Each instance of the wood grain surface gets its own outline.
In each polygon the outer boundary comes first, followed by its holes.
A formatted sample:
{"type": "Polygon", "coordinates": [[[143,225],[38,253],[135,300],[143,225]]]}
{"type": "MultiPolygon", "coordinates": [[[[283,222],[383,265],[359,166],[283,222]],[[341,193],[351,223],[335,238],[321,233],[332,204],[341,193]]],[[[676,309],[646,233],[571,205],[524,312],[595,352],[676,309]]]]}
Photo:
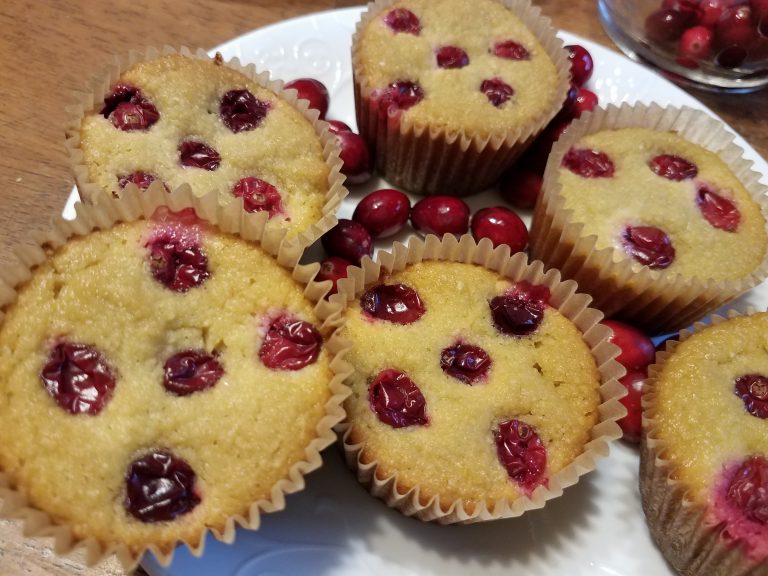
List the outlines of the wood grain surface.
{"type": "MultiPolygon", "coordinates": [[[[63,108],[71,102],[71,93],[85,86],[88,79],[102,72],[113,56],[143,46],[180,45],[209,48],[252,29],[299,15],[357,3],[338,0],[55,0],[1,0],[0,5],[0,203],[0,266],[8,261],[11,248],[23,242],[33,230],[44,228],[51,217],[60,213],[73,184],[63,143],[63,108]]],[[[0,576],[100,576],[124,574],[115,560],[92,570],[84,567],[76,559],[57,558],[50,550],[50,541],[22,538],[20,522],[4,520],[0,522],[0,576]]],[[[726,96],[690,91],[741,133],[764,157],[768,156],[768,92],[726,96]]],[[[556,26],[612,47],[599,23],[594,0],[537,0],[556,26]]]]}

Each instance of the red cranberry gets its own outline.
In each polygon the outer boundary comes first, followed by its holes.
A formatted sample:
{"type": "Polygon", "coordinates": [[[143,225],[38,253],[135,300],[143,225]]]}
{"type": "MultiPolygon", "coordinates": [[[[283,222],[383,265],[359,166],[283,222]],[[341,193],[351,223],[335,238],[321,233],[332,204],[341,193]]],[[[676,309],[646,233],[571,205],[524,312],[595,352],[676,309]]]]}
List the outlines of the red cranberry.
{"type": "Polygon", "coordinates": [[[153,277],[169,289],[182,293],[205,282],[210,276],[207,257],[200,247],[176,238],[171,234],[164,233],[147,243],[149,264],[153,277]]]}
{"type": "Polygon", "coordinates": [[[723,47],[740,47],[748,51],[757,40],[757,31],[756,22],[753,22],[751,8],[747,5],[736,5],[726,9],[719,18],[715,30],[715,36],[718,46],[723,47]]]}
{"type": "Polygon", "coordinates": [[[763,419],[768,418],[768,377],[758,374],[748,374],[735,379],[735,394],[742,399],[748,412],[754,416],[763,419]]]}
{"type": "Polygon", "coordinates": [[[625,251],[637,261],[646,266],[653,269],[664,269],[671,265],[675,258],[675,250],[667,234],[659,228],[651,226],[628,226],[624,232],[622,238],[625,251]]]}
{"type": "Polygon", "coordinates": [[[763,525],[768,525],[768,460],[763,456],[752,456],[741,463],[735,472],[728,488],[727,499],[750,520],[763,525]]]}
{"type": "Polygon", "coordinates": [[[748,54],[747,50],[743,47],[734,45],[724,49],[718,53],[715,59],[718,65],[724,68],[730,68],[728,69],[736,68],[741,65],[746,58],[748,54]]]}
{"type": "Polygon", "coordinates": [[[251,92],[246,89],[228,91],[221,98],[219,109],[220,116],[224,124],[234,133],[253,130],[261,124],[271,107],[271,102],[258,100],[251,92]]]}
{"type": "Polygon", "coordinates": [[[700,0],[698,7],[699,9],[699,13],[698,24],[712,29],[715,26],[726,7],[730,4],[731,0],[700,0]]]}
{"type": "Polygon", "coordinates": [[[552,294],[547,286],[536,284],[523,280],[515,283],[504,293],[514,298],[522,299],[528,301],[537,303],[544,307],[548,305],[552,294]]]}
{"type": "Polygon", "coordinates": [[[701,11],[698,5],[699,0],[664,0],[662,4],[662,8],[669,8],[681,13],[681,14],[686,17],[688,25],[698,21],[701,15],[701,11]]]}
{"type": "Polygon", "coordinates": [[[282,212],[281,196],[278,190],[271,184],[259,178],[253,177],[247,177],[238,181],[235,185],[232,192],[235,197],[243,198],[244,202],[244,209],[249,213],[261,211],[267,211],[270,218],[277,214],[282,212]]]}
{"type": "Polygon", "coordinates": [[[592,76],[594,66],[592,56],[582,45],[568,45],[564,47],[568,50],[568,57],[570,64],[571,79],[574,84],[579,87],[583,86],[592,76]]]}
{"type": "Polygon", "coordinates": [[[275,319],[268,328],[263,342],[259,351],[259,356],[263,364],[270,369],[279,370],[299,370],[315,362],[319,356],[322,343],[322,337],[316,328],[308,322],[296,319],[287,315],[283,315],[275,319]]]}
{"type": "MultiPolygon", "coordinates": [[[[149,187],[157,178],[154,174],[148,173],[141,171],[137,171],[128,175],[118,176],[118,186],[121,191],[130,183],[135,184],[139,189],[144,190],[148,189],[149,187]]],[[[163,184],[167,191],[167,186],[163,184]]]]}
{"type": "Polygon", "coordinates": [[[612,330],[613,334],[608,341],[620,348],[620,354],[615,360],[628,369],[639,370],[645,370],[647,366],[653,363],[655,359],[655,347],[652,340],[637,328],[616,320],[604,320],[603,324],[612,330]]]}
{"type": "Polygon", "coordinates": [[[423,198],[414,205],[411,214],[411,221],[414,228],[424,234],[435,234],[441,236],[445,234],[452,234],[461,235],[467,233],[469,226],[470,208],[464,201],[457,197],[436,195],[423,198]]]}
{"type": "Polygon", "coordinates": [[[698,173],[697,166],[691,162],[681,157],[674,155],[665,154],[654,157],[649,163],[649,168],[657,175],[675,181],[680,181],[694,178],[698,173]]]}
{"type": "Polygon", "coordinates": [[[417,35],[421,32],[421,24],[419,18],[412,12],[405,8],[395,8],[387,13],[384,19],[385,24],[396,33],[407,33],[417,35]]]}
{"type": "Polygon", "coordinates": [[[709,28],[702,26],[696,26],[686,30],[683,34],[678,47],[678,56],[685,59],[690,59],[694,61],[705,60],[709,58],[711,54],[713,34],[709,28]]]}
{"type": "Polygon", "coordinates": [[[480,89],[486,96],[491,104],[498,108],[499,108],[509,100],[514,94],[514,89],[500,78],[496,77],[497,78],[486,79],[482,81],[480,89]]]}
{"type": "Polygon", "coordinates": [[[102,354],[93,346],[77,343],[61,342],[53,347],[40,374],[41,381],[46,390],[61,408],[75,415],[80,414],[96,415],[104,408],[111,398],[116,384],[115,374],[102,354]]]}
{"type": "Polygon", "coordinates": [[[528,336],[537,330],[544,318],[545,303],[530,297],[523,293],[508,293],[503,295],[494,297],[489,303],[494,327],[504,334],[516,336],[528,336]]]}
{"type": "Polygon", "coordinates": [[[203,350],[188,350],[176,354],[168,358],[164,365],[164,379],[163,384],[166,390],[178,396],[185,396],[210,388],[217,383],[224,373],[224,369],[215,355],[210,354],[203,350]]]}
{"type": "Polygon", "coordinates": [[[399,232],[408,221],[410,210],[410,200],[404,193],[393,189],[381,189],[370,193],[359,202],[353,214],[353,220],[363,225],[370,233],[373,238],[383,238],[391,236],[399,232]]]}
{"type": "Polygon", "coordinates": [[[347,268],[351,263],[341,258],[335,257],[330,257],[320,262],[320,269],[315,279],[317,282],[329,280],[334,284],[328,295],[337,293],[338,285],[339,280],[347,277],[347,268]]]}
{"type": "Polygon", "coordinates": [[[133,461],[129,467],[126,479],[126,492],[124,503],[125,510],[141,522],[148,523],[171,521],[191,511],[200,503],[201,499],[195,490],[196,474],[187,462],[167,450],[160,450],[145,455],[133,461]]]}
{"type": "Polygon", "coordinates": [[[526,209],[533,208],[541,191],[543,180],[542,176],[538,173],[519,166],[504,174],[499,184],[500,193],[505,200],[517,208],[526,209]]]}
{"type": "Polygon", "coordinates": [[[511,60],[530,60],[530,52],[521,44],[512,40],[507,40],[505,41],[497,42],[492,46],[491,53],[498,57],[511,60]]]}
{"type": "Polygon", "coordinates": [[[380,421],[395,428],[399,428],[417,425],[422,426],[428,424],[428,418],[426,414],[426,400],[416,384],[403,372],[393,369],[385,369],[376,376],[371,382],[368,389],[369,405],[380,421]]]}
{"type": "Polygon", "coordinates": [[[441,367],[444,372],[466,384],[472,384],[484,378],[492,362],[490,357],[486,351],[477,346],[459,343],[453,346],[443,349],[441,353],[440,362],[441,367]]]}
{"type": "Polygon", "coordinates": [[[365,314],[373,318],[403,325],[414,323],[427,311],[418,294],[413,288],[403,284],[394,284],[390,285],[380,284],[369,289],[361,295],[360,305],[365,314]]]}
{"type": "Polygon", "coordinates": [[[506,470],[510,478],[517,483],[526,494],[530,494],[537,486],[547,483],[545,472],[547,464],[547,451],[542,441],[534,427],[521,420],[511,419],[500,423],[498,427],[494,432],[494,436],[499,460],[506,470]]]}
{"type": "Polygon", "coordinates": [[[593,92],[584,88],[579,88],[577,94],[575,101],[572,108],[572,113],[574,118],[579,118],[583,113],[591,111],[598,105],[598,96],[593,92]]]}
{"type": "Polygon", "coordinates": [[[623,438],[629,442],[640,443],[642,428],[642,413],[641,398],[643,391],[643,386],[647,375],[645,371],[628,369],[626,375],[619,380],[628,391],[627,395],[619,400],[624,405],[627,410],[628,414],[617,422],[623,432],[623,438]]]}
{"type": "Polygon", "coordinates": [[[750,6],[753,13],[756,21],[759,21],[763,19],[768,18],[768,0],[750,0],[750,6]]]}
{"type": "Polygon", "coordinates": [[[124,131],[145,130],[155,124],[159,119],[159,113],[156,108],[143,94],[138,88],[124,84],[118,84],[104,100],[104,106],[101,111],[102,115],[110,120],[115,127],[124,131]]]}
{"type": "Polygon", "coordinates": [[[576,174],[585,178],[601,178],[612,177],[615,171],[615,167],[613,162],[607,154],[595,150],[587,149],[578,149],[572,148],[565,154],[561,165],[576,174]]]}
{"type": "Polygon", "coordinates": [[[697,197],[696,202],[704,218],[715,228],[730,232],[736,231],[740,223],[740,212],[734,202],[720,195],[715,192],[705,184],[699,184],[697,192],[697,197]]]}
{"type": "Polygon", "coordinates": [[[355,264],[359,264],[363,256],[372,256],[373,252],[373,241],[371,236],[364,226],[351,220],[345,219],[339,219],[338,224],[328,232],[322,236],[321,241],[323,247],[329,255],[341,257],[355,264]]]}
{"type": "Polygon", "coordinates": [[[370,153],[367,145],[364,139],[357,134],[350,131],[342,131],[335,134],[340,147],[340,157],[343,163],[341,171],[346,177],[349,184],[361,184],[367,181],[371,178],[372,173],[370,153]]]}
{"type": "Polygon", "coordinates": [[[332,133],[337,134],[341,132],[352,132],[350,126],[345,123],[338,120],[327,120],[329,127],[329,131],[332,133]]]}
{"type": "Polygon", "coordinates": [[[317,110],[321,119],[325,119],[329,104],[329,94],[327,89],[323,83],[318,80],[311,78],[299,78],[285,84],[285,89],[293,89],[297,91],[297,95],[299,99],[303,99],[309,101],[309,108],[317,110]]]}
{"type": "Polygon", "coordinates": [[[509,245],[512,253],[524,251],[528,243],[528,231],[522,219],[513,211],[503,207],[498,206],[484,208],[475,213],[471,222],[472,235],[478,241],[483,238],[489,238],[495,248],[503,244],[509,245]]]}
{"type": "Polygon", "coordinates": [[[689,22],[689,17],[681,12],[671,9],[659,9],[648,16],[645,22],[645,29],[648,39],[654,42],[665,43],[674,41],[681,37],[689,22]]]}
{"type": "Polygon", "coordinates": [[[379,113],[385,116],[396,111],[404,111],[419,103],[424,97],[424,90],[416,83],[408,81],[397,81],[390,85],[385,89],[379,92],[377,96],[379,100],[378,105],[379,113]]]}
{"type": "Polygon", "coordinates": [[[192,167],[211,171],[215,171],[220,166],[221,157],[217,151],[204,143],[196,141],[184,141],[179,145],[180,163],[185,167],[192,167]]]}
{"type": "Polygon", "coordinates": [[[469,57],[463,49],[453,46],[444,46],[439,48],[435,52],[437,65],[441,68],[448,69],[452,69],[463,68],[469,64],[469,57]]]}

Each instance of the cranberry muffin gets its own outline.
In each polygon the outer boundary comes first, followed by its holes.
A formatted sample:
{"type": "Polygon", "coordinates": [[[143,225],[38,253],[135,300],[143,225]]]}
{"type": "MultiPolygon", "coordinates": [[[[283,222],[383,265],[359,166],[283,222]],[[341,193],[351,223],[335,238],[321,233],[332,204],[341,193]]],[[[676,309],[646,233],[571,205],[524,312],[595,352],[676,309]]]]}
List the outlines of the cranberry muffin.
{"type": "Polygon", "coordinates": [[[611,114],[598,113],[576,123],[550,157],[545,177],[545,192],[536,209],[531,232],[531,255],[559,269],[595,298],[595,305],[609,315],[616,315],[654,331],[678,329],[758,283],[765,275],[765,263],[768,252],[764,188],[729,146],[723,144],[726,134],[720,125],[699,112],[655,109],[659,117],[654,119],[653,109],[638,107],[640,117],[630,109],[619,125],[611,125],[611,114]],[[663,121],[677,113],[685,125],[663,121]],[[705,133],[709,148],[696,142],[705,133]]]}
{"type": "MultiPolygon", "coordinates": [[[[130,568],[149,547],[165,560],[179,541],[199,550],[207,528],[226,541],[234,539],[234,523],[257,528],[260,508],[271,511],[284,506],[283,493],[303,488],[303,474],[320,465],[318,451],[334,441],[331,427],[341,419],[339,383],[330,367],[334,354],[328,347],[329,328],[304,293],[305,286],[269,252],[198,219],[191,208],[176,213],[161,207],[151,219],[126,222],[70,239],[56,248],[50,248],[4,310],[0,339],[0,485],[25,498],[25,511],[45,512],[51,524],[69,531],[56,545],[65,548],[85,542],[102,555],[115,550],[130,568]]],[[[128,211],[130,204],[111,201],[128,211]]],[[[129,190],[133,206],[140,200],[129,190]]],[[[74,229],[87,225],[80,219],[74,229]]]]}
{"type": "Polygon", "coordinates": [[[708,576],[758,576],[768,574],[768,359],[764,338],[768,330],[768,313],[748,316],[736,316],[726,321],[717,317],[713,326],[701,326],[692,334],[686,333],[680,343],[673,343],[651,369],[644,405],[644,433],[641,464],[641,488],[644,509],[655,540],[671,564],[682,574],[708,576]]]}
{"type": "Polygon", "coordinates": [[[359,131],[375,152],[377,168],[387,180],[415,193],[465,195],[489,186],[555,114],[564,100],[568,81],[568,69],[564,51],[549,24],[527,0],[498,1],[494,0],[386,0],[373,3],[363,17],[353,38],[352,57],[359,131]]]}
{"type": "Polygon", "coordinates": [[[283,92],[278,83],[270,83],[265,75],[256,76],[251,70],[224,63],[219,55],[213,60],[204,55],[172,53],[147,57],[133,63],[109,81],[109,90],[94,94],[95,104],[74,120],[70,131],[79,189],[85,199],[94,200],[102,194],[118,194],[130,182],[143,189],[157,179],[170,190],[187,183],[199,195],[216,191],[224,204],[241,198],[247,212],[264,212],[269,219],[269,228],[285,228],[290,238],[305,232],[313,240],[335,223],[333,213],[346,192],[341,185],[337,147],[324,133],[325,123],[317,121],[317,114],[297,105],[294,95],[283,92]]]}
{"type": "MultiPolygon", "coordinates": [[[[602,385],[621,371],[608,353],[613,347],[582,332],[595,328],[597,313],[586,324],[572,319],[573,310],[561,309],[581,300],[570,292],[564,299],[562,285],[540,275],[508,277],[476,263],[428,260],[409,264],[364,283],[348,306],[342,336],[353,344],[346,358],[356,370],[350,381],[352,394],[345,404],[348,416],[344,440],[349,460],[373,493],[407,514],[444,523],[473,521],[518,515],[558,494],[575,465],[593,457],[595,444],[606,441],[601,426],[618,436],[613,422],[601,422],[602,385]]],[[[524,255],[514,258],[516,266],[525,262],[524,255]]],[[[615,415],[621,416],[621,408],[611,407],[615,415]]]]}

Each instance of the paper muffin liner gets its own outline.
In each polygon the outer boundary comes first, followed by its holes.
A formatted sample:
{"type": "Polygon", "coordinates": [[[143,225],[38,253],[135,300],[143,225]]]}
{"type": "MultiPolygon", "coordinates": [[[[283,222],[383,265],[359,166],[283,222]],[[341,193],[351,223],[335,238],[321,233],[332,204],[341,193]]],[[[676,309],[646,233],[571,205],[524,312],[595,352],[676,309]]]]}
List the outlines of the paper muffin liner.
{"type": "MultiPolygon", "coordinates": [[[[694,501],[690,496],[687,487],[678,479],[675,465],[666,457],[667,445],[658,435],[656,417],[656,383],[665,363],[681,343],[693,335],[707,329],[709,324],[696,323],[693,327],[680,332],[678,341],[669,339],[664,350],[657,352],[655,363],[650,366],[642,399],[643,412],[642,421],[643,432],[640,450],[640,488],[643,508],[653,539],[669,563],[681,574],[692,576],[768,576],[768,563],[757,565],[750,563],[738,547],[724,544],[723,527],[707,521],[706,507],[694,501]]],[[[725,317],[717,315],[711,316],[711,325],[718,325],[728,320],[755,312],[750,308],[745,314],[731,309],[725,317]]]]}
{"type": "MultiPolygon", "coordinates": [[[[562,495],[564,489],[577,483],[580,477],[594,470],[597,461],[609,455],[609,442],[621,438],[622,432],[616,422],[627,413],[619,400],[627,391],[617,380],[625,374],[625,369],[614,360],[620,350],[608,341],[612,333],[609,328],[599,323],[603,316],[601,312],[589,307],[591,297],[577,292],[576,282],[562,280],[557,270],[545,271],[542,262],[528,263],[525,253],[518,253],[511,257],[507,245],[496,248],[485,238],[477,244],[470,235],[464,235],[459,241],[452,235],[445,235],[442,240],[432,234],[423,239],[413,237],[406,245],[395,243],[391,252],[379,251],[375,262],[366,256],[359,267],[349,267],[347,278],[338,281],[338,294],[331,297],[331,301],[346,306],[360,296],[367,286],[380,280],[381,274],[398,272],[413,264],[428,260],[469,263],[484,267],[512,281],[525,280],[533,284],[547,286],[551,292],[550,305],[573,322],[581,332],[596,361],[600,377],[600,392],[599,419],[590,432],[590,439],[572,463],[550,477],[548,486],[538,486],[530,496],[521,496],[517,499],[475,502],[447,499],[439,494],[426,493],[420,486],[404,485],[396,473],[389,475],[372,454],[368,452],[364,441],[358,441],[354,423],[347,420],[338,426],[348,466],[356,472],[358,480],[368,488],[371,494],[406,515],[443,524],[461,523],[465,524],[519,516],[529,510],[543,507],[547,501],[562,495]]],[[[353,372],[348,380],[350,387],[366,375],[353,372]]]]}
{"type": "MultiPolygon", "coordinates": [[[[286,476],[273,486],[268,497],[251,503],[244,503],[243,511],[214,526],[202,526],[195,540],[179,540],[176,545],[185,544],[195,556],[202,556],[206,534],[210,531],[220,542],[233,543],[237,526],[250,529],[258,529],[262,513],[279,511],[285,507],[287,495],[305,489],[304,476],[322,465],[321,451],[336,441],[334,426],[344,419],[343,403],[351,390],[343,383],[353,369],[343,359],[348,345],[336,335],[336,330],[343,321],[340,314],[341,306],[324,300],[326,285],[312,281],[319,268],[319,264],[299,265],[302,250],[296,244],[283,242],[284,230],[270,230],[265,227],[265,220],[242,210],[242,199],[221,207],[215,192],[198,198],[186,184],[169,194],[158,181],[142,192],[134,184],[129,184],[118,199],[104,195],[95,205],[75,204],[76,218],[71,221],[59,217],[53,220],[50,230],[36,234],[33,245],[25,245],[17,250],[17,261],[0,270],[0,323],[5,315],[5,309],[15,301],[18,292],[31,277],[34,269],[47,260],[46,251],[61,248],[69,239],[87,235],[96,229],[107,229],[121,222],[130,222],[150,218],[158,207],[168,206],[173,212],[192,207],[202,220],[215,226],[222,232],[232,234],[258,245],[284,268],[291,270],[293,279],[304,286],[304,295],[315,304],[314,310],[322,324],[319,330],[326,340],[324,346],[331,356],[330,368],[334,375],[329,385],[331,396],[325,406],[325,414],[317,423],[315,436],[306,447],[302,459],[291,466],[286,476]]],[[[54,537],[54,550],[58,555],[80,552],[88,566],[94,565],[115,554],[127,572],[134,569],[146,551],[152,552],[161,564],[168,565],[173,557],[175,546],[165,547],[150,545],[140,551],[118,542],[101,542],[92,537],[78,538],[70,525],[55,522],[46,512],[31,505],[6,472],[0,469],[0,517],[23,520],[24,536],[54,537]]]]}
{"type": "MultiPolygon", "coordinates": [[[[109,194],[91,179],[81,146],[80,135],[83,118],[99,107],[123,73],[138,63],[173,54],[210,61],[216,60],[240,73],[294,107],[310,122],[323,148],[323,155],[329,171],[327,189],[320,219],[289,240],[302,247],[308,246],[337,224],[336,212],[349,192],[344,186],[345,177],[341,172],[340,147],[335,137],[328,129],[328,123],[320,119],[318,111],[310,108],[307,101],[298,98],[296,90],[283,88],[283,80],[271,79],[268,71],[258,72],[254,64],[242,64],[237,56],[224,62],[219,53],[213,59],[202,49],[192,50],[186,47],[176,48],[165,46],[161,49],[149,47],[142,51],[131,51],[127,56],[117,57],[105,73],[91,81],[85,91],[74,93],[74,103],[66,108],[65,129],[65,142],[71,167],[81,200],[92,204],[97,198],[109,194]]],[[[269,214],[265,211],[256,213],[257,218],[268,222],[269,214]]],[[[222,204],[234,202],[234,198],[230,200],[219,199],[222,204]]],[[[198,195],[205,194],[192,190],[198,195]]]]}
{"type": "Polygon", "coordinates": [[[649,268],[627,257],[622,251],[612,248],[596,249],[596,237],[583,235],[583,223],[572,221],[572,211],[564,208],[565,203],[558,180],[558,171],[565,153],[583,136],[603,130],[636,127],[675,132],[685,139],[718,154],[744,186],[768,222],[768,188],[759,183],[760,174],[753,170],[753,163],[743,158],[743,150],[733,142],[733,135],[718,121],[701,111],[688,108],[661,107],[655,104],[623,104],[585,114],[574,122],[554,146],[546,167],[541,195],[535,207],[530,236],[530,252],[533,258],[541,259],[548,266],[560,269],[564,277],[576,280],[580,288],[594,297],[593,305],[603,311],[608,317],[615,316],[644,328],[652,333],[660,333],[684,327],[757,285],[768,276],[768,249],[760,265],[749,275],[735,280],[718,280],[683,276],[649,268]]]}
{"type": "Polygon", "coordinates": [[[407,115],[394,112],[381,117],[371,93],[376,89],[361,73],[362,68],[358,48],[363,31],[370,21],[392,6],[398,0],[377,0],[368,4],[357,25],[352,41],[352,63],[357,123],[361,135],[368,143],[375,158],[376,168],[387,181],[416,194],[427,195],[441,194],[463,196],[482,190],[495,183],[504,171],[510,167],[561,108],[570,84],[570,66],[562,41],[558,39],[549,19],[541,15],[541,10],[531,5],[530,0],[499,0],[502,4],[514,12],[536,37],[556,67],[558,79],[551,110],[521,126],[510,128],[501,126],[489,134],[479,134],[464,130],[456,131],[411,120],[407,115]]]}

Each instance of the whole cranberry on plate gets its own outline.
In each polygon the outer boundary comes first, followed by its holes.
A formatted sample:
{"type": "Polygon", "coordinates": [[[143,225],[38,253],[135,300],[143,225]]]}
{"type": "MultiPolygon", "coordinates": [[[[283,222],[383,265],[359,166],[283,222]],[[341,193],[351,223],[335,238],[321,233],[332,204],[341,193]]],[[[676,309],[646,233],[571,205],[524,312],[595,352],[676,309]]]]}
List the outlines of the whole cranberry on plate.
{"type": "Polygon", "coordinates": [[[410,199],[402,192],[397,190],[384,188],[371,192],[360,201],[354,211],[353,220],[363,225],[374,239],[389,237],[399,232],[408,221],[410,210],[410,199]]]}
{"type": "Polygon", "coordinates": [[[322,236],[321,241],[323,247],[328,254],[342,258],[354,264],[359,264],[363,256],[373,256],[373,241],[371,235],[364,226],[352,220],[346,219],[339,219],[338,224],[322,236]]]}
{"type": "Polygon", "coordinates": [[[323,83],[318,80],[311,78],[298,78],[285,84],[285,89],[293,89],[297,91],[299,99],[303,99],[309,101],[309,107],[319,111],[319,117],[324,120],[328,109],[330,97],[327,89],[323,83]]]}
{"type": "Polygon", "coordinates": [[[615,320],[604,320],[602,323],[611,329],[613,333],[609,341],[619,347],[621,351],[615,360],[628,369],[643,370],[655,361],[655,347],[652,340],[645,334],[638,329],[628,324],[615,320]]]}
{"type": "Polygon", "coordinates": [[[440,236],[447,234],[463,235],[469,230],[470,208],[462,199],[452,196],[436,195],[426,197],[418,201],[413,207],[411,214],[411,221],[414,228],[418,231],[425,234],[434,234],[440,236]]]}
{"type": "Polygon", "coordinates": [[[504,244],[508,245],[513,253],[523,251],[528,245],[528,231],[522,219],[514,212],[504,207],[497,206],[480,209],[472,218],[471,227],[473,237],[478,241],[484,238],[490,239],[494,248],[504,244]]]}
{"type": "Polygon", "coordinates": [[[340,171],[346,176],[348,184],[361,184],[366,182],[372,177],[372,165],[370,153],[366,142],[361,136],[351,131],[340,130],[337,132],[333,130],[340,147],[340,157],[343,163],[340,171]]]}

